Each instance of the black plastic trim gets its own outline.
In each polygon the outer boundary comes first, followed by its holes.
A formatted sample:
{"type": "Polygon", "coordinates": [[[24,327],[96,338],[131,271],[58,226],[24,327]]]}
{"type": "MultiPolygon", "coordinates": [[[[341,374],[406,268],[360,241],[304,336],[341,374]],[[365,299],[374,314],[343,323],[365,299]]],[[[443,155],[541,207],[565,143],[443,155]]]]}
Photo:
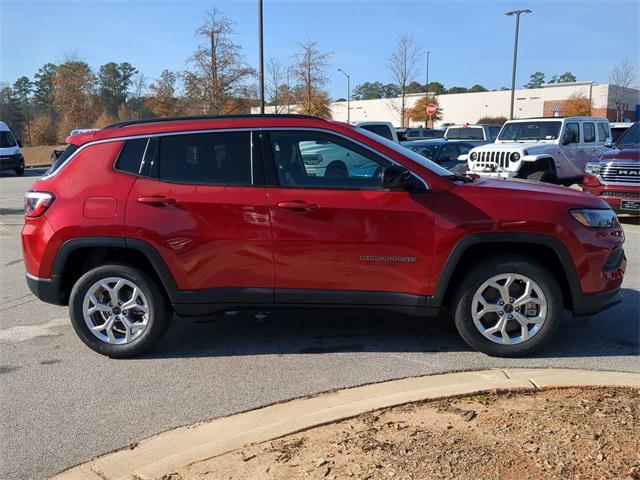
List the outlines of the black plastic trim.
{"type": "Polygon", "coordinates": [[[52,275],[50,278],[46,279],[35,277],[27,273],[26,276],[26,282],[31,292],[39,299],[44,302],[57,305],[65,305],[60,296],[60,277],[57,275],[52,275]]]}
{"type": "Polygon", "coordinates": [[[583,294],[579,287],[577,288],[571,288],[574,301],[573,312],[575,316],[583,316],[596,314],[614,306],[622,301],[622,295],[619,287],[612,290],[594,294],[583,294]]]}
{"type": "Polygon", "coordinates": [[[575,294],[576,290],[580,292],[580,283],[571,257],[567,249],[560,240],[545,235],[522,233],[479,233],[462,238],[454,247],[450,253],[437,283],[433,298],[434,305],[438,305],[442,303],[450,281],[462,255],[469,247],[480,244],[498,243],[530,244],[546,246],[552,249],[556,254],[566,276],[572,296],[571,304],[576,305],[577,298],[575,294]]]}
{"type": "Polygon", "coordinates": [[[308,289],[275,289],[275,304],[302,304],[363,305],[398,306],[425,307],[427,297],[402,293],[373,291],[330,290],[308,289]]]}

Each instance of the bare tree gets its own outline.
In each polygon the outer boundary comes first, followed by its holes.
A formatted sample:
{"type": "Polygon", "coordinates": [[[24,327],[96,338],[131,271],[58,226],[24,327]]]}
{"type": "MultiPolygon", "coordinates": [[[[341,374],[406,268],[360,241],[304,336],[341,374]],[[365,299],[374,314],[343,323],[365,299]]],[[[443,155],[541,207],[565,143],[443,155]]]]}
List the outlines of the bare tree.
{"type": "Polygon", "coordinates": [[[192,104],[191,110],[199,113],[218,114],[225,113],[246,88],[245,81],[255,74],[254,70],[246,64],[241,47],[233,41],[233,22],[215,8],[205,13],[205,21],[195,34],[207,39],[207,44],[199,46],[187,63],[192,68],[184,73],[184,84],[185,92],[192,104]]]}
{"type": "Polygon", "coordinates": [[[270,57],[267,64],[267,94],[270,102],[274,107],[275,114],[281,113],[283,107],[283,96],[286,78],[286,70],[278,59],[273,57],[270,57]]]}
{"type": "Polygon", "coordinates": [[[401,126],[405,126],[407,86],[417,79],[419,72],[419,63],[424,59],[424,51],[422,47],[416,44],[413,35],[404,34],[398,38],[396,50],[389,57],[387,65],[394,81],[400,91],[400,103],[399,107],[395,101],[392,106],[398,111],[401,121],[401,126]]]}
{"type": "Polygon", "coordinates": [[[299,43],[300,52],[295,57],[295,64],[292,69],[292,73],[297,80],[297,85],[296,89],[299,93],[299,111],[304,114],[325,117],[331,117],[329,106],[330,101],[328,93],[324,89],[328,81],[326,74],[331,53],[321,51],[316,42],[308,39],[299,43]]]}
{"type": "Polygon", "coordinates": [[[636,65],[627,59],[623,59],[621,62],[614,66],[610,74],[610,84],[614,87],[611,92],[613,101],[616,108],[616,120],[620,121],[624,119],[624,112],[628,107],[627,100],[630,94],[630,89],[638,87],[638,77],[636,65]]]}

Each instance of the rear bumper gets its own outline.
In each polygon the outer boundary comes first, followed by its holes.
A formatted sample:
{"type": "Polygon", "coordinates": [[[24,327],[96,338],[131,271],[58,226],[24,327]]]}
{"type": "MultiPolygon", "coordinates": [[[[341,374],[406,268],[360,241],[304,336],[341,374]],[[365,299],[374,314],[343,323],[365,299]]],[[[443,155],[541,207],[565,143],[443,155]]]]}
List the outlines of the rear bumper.
{"type": "Polygon", "coordinates": [[[29,288],[32,293],[43,302],[59,305],[64,305],[60,297],[60,280],[58,275],[54,275],[50,278],[40,278],[27,273],[26,276],[26,281],[29,288]]]}

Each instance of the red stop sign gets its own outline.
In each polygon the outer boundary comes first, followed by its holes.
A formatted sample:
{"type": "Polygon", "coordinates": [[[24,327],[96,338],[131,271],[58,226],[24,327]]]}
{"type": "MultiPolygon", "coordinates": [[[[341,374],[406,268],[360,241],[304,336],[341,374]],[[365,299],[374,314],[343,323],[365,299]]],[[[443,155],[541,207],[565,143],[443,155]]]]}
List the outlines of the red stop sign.
{"type": "Polygon", "coordinates": [[[427,106],[426,110],[427,114],[431,116],[435,114],[437,110],[437,106],[433,103],[429,103],[427,106]]]}

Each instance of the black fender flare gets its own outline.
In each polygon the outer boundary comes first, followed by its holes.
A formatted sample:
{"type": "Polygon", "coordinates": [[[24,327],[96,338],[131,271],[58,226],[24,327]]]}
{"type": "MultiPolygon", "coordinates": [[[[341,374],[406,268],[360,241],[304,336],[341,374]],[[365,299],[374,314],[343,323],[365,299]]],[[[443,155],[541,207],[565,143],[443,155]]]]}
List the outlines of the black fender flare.
{"type": "Polygon", "coordinates": [[[480,244],[501,243],[528,244],[539,245],[550,248],[556,253],[566,277],[572,299],[568,299],[574,305],[576,293],[581,293],[579,279],[572,258],[564,244],[559,240],[553,237],[541,234],[519,233],[480,233],[467,236],[458,241],[452,249],[439,276],[432,299],[437,306],[441,306],[443,302],[453,275],[463,255],[470,247],[480,244]]]}
{"type": "Polygon", "coordinates": [[[52,278],[61,278],[68,259],[71,254],[78,249],[96,247],[128,249],[138,251],[148,260],[161,282],[171,302],[174,303],[177,299],[178,291],[173,277],[164,260],[157,250],[149,243],[142,240],[123,237],[99,236],[93,236],[70,239],[64,242],[57,252],[52,269],[52,278]]]}

